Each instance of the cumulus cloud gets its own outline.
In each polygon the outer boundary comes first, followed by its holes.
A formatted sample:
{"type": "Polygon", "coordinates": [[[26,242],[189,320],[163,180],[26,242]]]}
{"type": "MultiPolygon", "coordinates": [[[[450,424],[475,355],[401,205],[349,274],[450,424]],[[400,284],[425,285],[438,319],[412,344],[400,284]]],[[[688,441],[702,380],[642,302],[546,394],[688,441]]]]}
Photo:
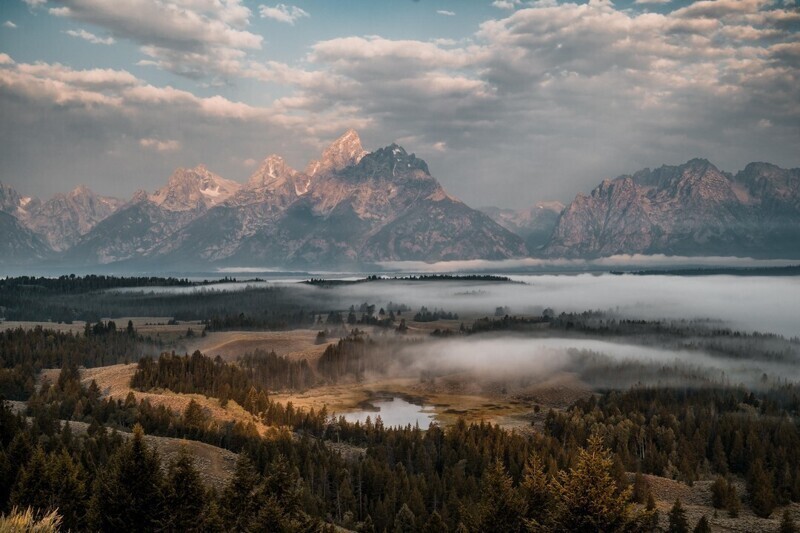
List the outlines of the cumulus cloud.
{"type": "Polygon", "coordinates": [[[181,143],[176,140],[161,140],[153,138],[143,138],[139,140],[139,144],[144,148],[160,152],[170,152],[179,150],[181,147],[181,143]]]}
{"type": "Polygon", "coordinates": [[[516,7],[522,3],[518,0],[494,0],[491,5],[500,9],[510,10],[516,7]]]}
{"type": "Polygon", "coordinates": [[[71,36],[85,40],[93,44],[111,45],[115,43],[115,40],[111,37],[102,38],[97,36],[94,34],[83,29],[77,30],[67,30],[66,33],[71,36]]]}
{"type": "Polygon", "coordinates": [[[440,15],[447,16],[455,16],[456,14],[455,12],[447,10],[437,10],[436,13],[440,15]]]}
{"type": "MultiPolygon", "coordinates": [[[[249,25],[253,14],[240,0],[131,0],[62,0],[54,13],[103,29],[100,34],[137,43],[141,55],[137,65],[166,70],[201,82],[206,96],[211,86],[244,78],[249,89],[265,83],[277,96],[273,103],[254,105],[219,96],[198,97],[185,90],[152,86],[140,80],[126,89],[89,87],[57,78],[56,64],[41,79],[21,69],[6,69],[3,91],[30,85],[26,99],[88,105],[94,113],[115,108],[132,114],[151,99],[158,108],[143,112],[148,121],[161,111],[165,120],[125,135],[134,143],[156,132],[183,141],[182,154],[194,150],[191,139],[174,131],[181,126],[201,133],[230,120],[254,137],[242,144],[256,149],[234,153],[230,146],[218,147],[233,172],[241,170],[241,160],[263,158],[267,136],[279,140],[268,151],[285,153],[301,167],[326,141],[348,127],[357,127],[370,148],[403,138],[407,149],[428,160],[432,172],[452,194],[474,205],[490,203],[523,207],[544,199],[568,200],[603,179],[649,166],[680,163],[696,156],[707,157],[724,170],[735,171],[751,160],[767,160],[783,166],[796,166],[800,116],[800,56],[796,30],[800,15],[794,6],[760,0],[704,0],[680,7],[668,4],[654,12],[641,6],[618,7],[611,2],[507,2],[512,9],[499,11],[463,39],[405,39],[359,34],[322,39],[309,45],[303,57],[257,58],[264,39],[249,25]],[[165,130],[161,122],[182,119],[165,130]]],[[[304,16],[288,3],[261,6],[287,24],[304,16]]],[[[92,128],[86,122],[70,133],[93,137],[92,128]]]]}
{"type": "Polygon", "coordinates": [[[173,168],[180,165],[208,162],[228,177],[243,179],[240,161],[249,157],[264,158],[265,145],[280,146],[294,122],[274,108],[254,106],[219,96],[199,97],[188,91],[168,86],[154,86],[124,70],[106,69],[75,69],[55,63],[16,63],[6,54],[0,54],[0,101],[5,127],[0,130],[0,158],[8,162],[3,171],[9,176],[18,175],[25,177],[19,188],[44,195],[63,191],[63,180],[53,180],[52,160],[59,160],[59,168],[68,168],[95,190],[125,196],[137,188],[156,188],[162,185],[173,168]],[[164,157],[141,157],[141,148],[159,151],[164,157]],[[42,146],[47,146],[48,158],[41,157],[42,146]]]}
{"type": "Polygon", "coordinates": [[[529,191],[528,203],[548,197],[568,201],[576,189],[596,184],[600,179],[666,163],[679,163],[701,154],[733,172],[751,160],[772,160],[780,164],[796,164],[790,140],[798,135],[800,90],[796,36],[785,21],[794,19],[796,12],[761,0],[704,0],[663,14],[618,8],[608,1],[594,0],[587,3],[538,2],[519,6],[507,16],[484,22],[472,38],[461,42],[390,39],[378,36],[351,36],[318,41],[303,61],[295,64],[268,64],[250,74],[296,89],[294,94],[282,100],[290,113],[305,114],[336,107],[354,109],[358,117],[370,117],[375,130],[389,138],[410,137],[418,139],[435,175],[467,202],[484,202],[489,195],[498,203],[520,205],[520,189],[529,191]],[[773,125],[768,136],[752,127],[765,119],[773,125]],[[447,143],[446,153],[435,148],[439,141],[447,143]],[[528,183],[538,183],[534,193],[528,183]]]}
{"type": "Polygon", "coordinates": [[[169,3],[158,0],[135,0],[124,2],[109,0],[63,0],[64,7],[50,9],[51,14],[74,19],[104,28],[115,38],[129,39],[141,45],[141,51],[149,58],[140,64],[154,66],[179,74],[195,78],[218,75],[228,76],[240,69],[240,62],[247,52],[260,49],[263,41],[262,37],[245,29],[249,23],[250,11],[240,0],[177,0],[169,3]]]}
{"type": "Polygon", "coordinates": [[[259,6],[259,11],[262,18],[268,18],[293,25],[298,19],[310,16],[308,12],[296,6],[283,4],[278,4],[274,6],[269,6],[263,5],[259,6]]]}
{"type": "Polygon", "coordinates": [[[8,20],[3,23],[4,28],[5,27],[8,28],[13,29],[17,28],[17,25],[13,22],[9,20],[8,20]]]}

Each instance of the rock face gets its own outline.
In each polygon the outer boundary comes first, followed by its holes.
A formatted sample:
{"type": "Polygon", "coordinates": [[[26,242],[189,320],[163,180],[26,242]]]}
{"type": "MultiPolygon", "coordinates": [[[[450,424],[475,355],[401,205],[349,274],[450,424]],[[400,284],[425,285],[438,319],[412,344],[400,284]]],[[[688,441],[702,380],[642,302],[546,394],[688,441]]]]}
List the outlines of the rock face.
{"type": "Polygon", "coordinates": [[[244,184],[222,178],[203,166],[175,171],[165,186],[150,194],[139,190],[129,202],[96,195],[83,186],[42,203],[0,183],[0,264],[29,264],[51,259],[61,266],[124,263],[151,268],[214,265],[356,268],[364,263],[512,258],[531,254],[549,257],[595,257],[623,254],[711,255],[800,258],[800,169],[787,170],[765,163],[752,163],[735,176],[723,173],[706,160],[696,159],[679,166],[666,166],[604,181],[588,196],[579,194],[567,208],[556,202],[541,203],[522,211],[489,208],[480,213],[447,194],[423,161],[396,144],[367,153],[355,131],[349,129],[302,172],[291,167],[278,155],[268,156],[244,184]]]}
{"type": "Polygon", "coordinates": [[[525,249],[521,239],[498,225],[483,214],[450,197],[430,174],[426,163],[395,144],[366,154],[356,133],[350,130],[328,147],[320,160],[312,162],[303,173],[290,168],[278,156],[270,156],[252,176],[247,186],[225,203],[203,214],[154,251],[153,255],[171,264],[190,259],[231,264],[275,264],[299,266],[342,266],[381,261],[501,258],[525,255],[525,249]]]}
{"type": "Polygon", "coordinates": [[[724,173],[704,159],[695,159],[678,166],[664,166],[655,170],[646,169],[632,175],[604,181],[588,196],[580,194],[562,213],[544,252],[549,257],[595,257],[625,254],[711,255],[800,258],[800,169],[787,170],[765,163],[752,163],[734,177],[724,173]]]}
{"type": "Polygon", "coordinates": [[[565,206],[557,201],[537,202],[532,208],[516,210],[493,207],[482,208],[481,210],[503,227],[523,238],[529,252],[535,254],[542,248],[548,244],[559,217],[565,206]]]}
{"type": "Polygon", "coordinates": [[[98,223],[106,218],[122,205],[123,201],[115,198],[98,196],[85,186],[80,186],[67,194],[59,194],[32,210],[26,221],[28,227],[43,237],[53,250],[62,251],[67,249],[76,244],[81,237],[87,233],[98,223]]]}
{"type": "Polygon", "coordinates": [[[10,266],[15,265],[23,265],[49,258],[52,254],[52,250],[39,236],[25,226],[14,216],[4,211],[0,211],[0,249],[0,265],[10,266]]]}

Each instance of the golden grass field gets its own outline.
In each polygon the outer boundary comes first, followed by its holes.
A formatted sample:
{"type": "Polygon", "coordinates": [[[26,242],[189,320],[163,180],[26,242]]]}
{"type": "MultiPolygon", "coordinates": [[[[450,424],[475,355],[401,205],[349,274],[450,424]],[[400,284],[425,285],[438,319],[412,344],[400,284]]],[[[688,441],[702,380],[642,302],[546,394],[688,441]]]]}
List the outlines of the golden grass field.
{"type": "MultiPolygon", "coordinates": [[[[198,350],[209,356],[219,356],[227,360],[233,360],[242,355],[256,350],[275,351],[276,355],[288,357],[293,360],[306,359],[314,363],[321,355],[329,343],[316,344],[316,336],[319,330],[313,329],[299,329],[287,331],[236,331],[214,332],[207,333],[205,337],[197,337],[185,340],[186,349],[189,353],[198,350]]],[[[339,338],[335,338],[329,342],[336,342],[339,338]]]]}

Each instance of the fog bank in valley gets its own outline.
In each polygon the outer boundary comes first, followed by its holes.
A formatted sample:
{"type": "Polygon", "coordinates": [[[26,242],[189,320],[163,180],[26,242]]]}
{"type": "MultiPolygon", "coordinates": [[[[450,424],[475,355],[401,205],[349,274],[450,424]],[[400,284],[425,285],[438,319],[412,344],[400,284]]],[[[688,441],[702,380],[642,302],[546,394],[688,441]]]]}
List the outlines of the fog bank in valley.
{"type": "Polygon", "coordinates": [[[548,338],[528,338],[516,336],[487,335],[433,341],[406,348],[401,354],[409,369],[414,372],[425,372],[441,375],[470,372],[484,379],[510,382],[532,382],[545,379],[560,371],[575,372],[586,381],[597,387],[617,387],[638,384],[688,384],[706,382],[720,384],[745,384],[754,388],[763,385],[762,378],[765,373],[771,381],[799,381],[800,369],[796,364],[722,357],[694,350],[674,350],[590,339],[548,338]]]}
{"type": "Polygon", "coordinates": [[[511,278],[522,283],[474,282],[420,282],[406,281],[365,283],[329,289],[347,305],[363,302],[386,305],[389,301],[406,304],[414,308],[424,306],[462,313],[493,314],[497,307],[506,307],[511,314],[539,314],[543,308],[552,308],[558,313],[591,310],[613,311],[621,317],[637,319],[717,319],[734,329],[750,332],[754,331],[775,333],[789,337],[800,336],[800,277],[704,276],[700,277],[579,274],[575,275],[518,275],[511,278]]]}

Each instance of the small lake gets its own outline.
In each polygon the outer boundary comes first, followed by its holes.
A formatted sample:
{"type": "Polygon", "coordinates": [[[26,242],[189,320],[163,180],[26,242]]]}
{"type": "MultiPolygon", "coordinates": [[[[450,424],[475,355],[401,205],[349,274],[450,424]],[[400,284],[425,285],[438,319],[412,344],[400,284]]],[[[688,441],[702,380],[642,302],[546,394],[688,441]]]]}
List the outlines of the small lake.
{"type": "Polygon", "coordinates": [[[369,402],[379,410],[365,410],[343,413],[344,418],[349,422],[359,422],[364,423],[369,416],[373,422],[380,416],[385,427],[392,427],[412,425],[418,424],[421,429],[427,429],[433,420],[435,414],[431,406],[422,406],[413,404],[401,398],[396,397],[369,402]]]}

